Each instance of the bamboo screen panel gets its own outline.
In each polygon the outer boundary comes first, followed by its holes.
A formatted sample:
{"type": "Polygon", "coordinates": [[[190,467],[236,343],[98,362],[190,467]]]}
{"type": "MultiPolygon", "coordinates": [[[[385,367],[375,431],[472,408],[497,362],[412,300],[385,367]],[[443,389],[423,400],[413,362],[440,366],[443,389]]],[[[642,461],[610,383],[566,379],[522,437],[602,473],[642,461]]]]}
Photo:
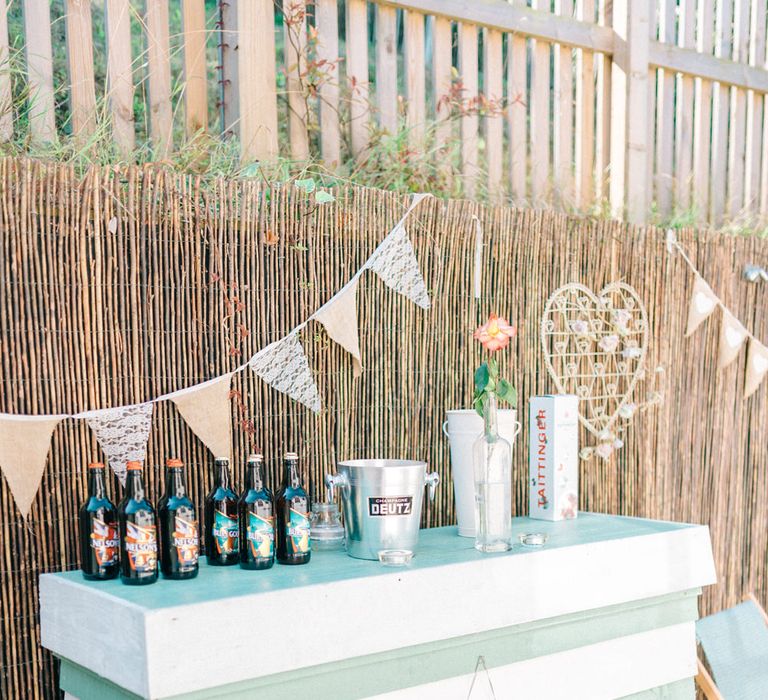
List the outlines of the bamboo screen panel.
{"type": "MultiPolygon", "coordinates": [[[[481,358],[471,330],[492,310],[508,314],[521,330],[502,362],[519,387],[523,415],[528,396],[553,390],[539,350],[538,323],[548,295],[561,284],[577,280],[597,290],[617,278],[635,286],[648,308],[658,362],[666,367],[665,404],[635,420],[615,461],[582,463],[581,509],[710,524],[720,583],[704,592],[703,613],[734,603],[751,589],[765,602],[768,505],[768,384],[747,401],[742,399],[744,353],[725,371],[716,370],[718,321],[710,320],[691,340],[682,337],[693,279],[680,259],[667,256],[661,231],[544,212],[480,207],[470,202],[425,200],[408,226],[435,305],[426,313],[369,274],[361,279],[359,306],[364,375],[355,381],[349,357],[312,324],[301,334],[326,408],[318,417],[267,387],[248,372],[235,376],[233,387],[242,394],[242,409],[234,400],[236,483],[242,483],[244,457],[255,444],[266,451],[271,485],[275,483],[281,452],[296,447],[313,497],[322,495],[322,476],[341,458],[369,456],[424,458],[442,477],[435,505],[425,507],[426,527],[454,523],[448,444],[440,430],[446,409],[469,405],[473,369],[481,358]],[[474,213],[481,219],[485,236],[481,300],[473,299],[474,213]],[[254,421],[253,445],[239,425],[241,419],[254,421]]],[[[0,412],[59,413],[138,402],[219,375],[299,323],[346,282],[404,212],[407,198],[374,190],[350,189],[337,192],[337,203],[316,207],[295,189],[249,181],[207,182],[148,168],[94,169],[81,178],[62,166],[0,160],[0,412]]],[[[86,464],[101,454],[86,424],[66,419],[54,433],[50,458],[28,523],[22,523],[4,479],[0,481],[0,697],[56,697],[56,662],[39,647],[37,575],[78,566],[76,513],[86,491],[86,464]]],[[[768,264],[768,241],[683,231],[679,239],[723,300],[759,338],[768,339],[764,286],[746,284],[739,276],[744,262],[768,264]]],[[[199,505],[211,482],[210,456],[168,402],[157,405],[148,450],[148,489],[157,498],[162,460],[173,453],[188,463],[193,499],[199,505]]],[[[514,514],[526,513],[527,430],[515,445],[514,514]]]]}

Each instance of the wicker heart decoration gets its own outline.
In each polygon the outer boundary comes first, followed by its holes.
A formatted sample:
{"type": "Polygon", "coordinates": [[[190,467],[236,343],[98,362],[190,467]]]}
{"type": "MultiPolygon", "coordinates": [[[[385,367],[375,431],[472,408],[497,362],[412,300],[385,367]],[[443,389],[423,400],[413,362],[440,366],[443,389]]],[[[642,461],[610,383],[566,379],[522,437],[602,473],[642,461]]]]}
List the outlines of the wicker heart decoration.
{"type": "Polygon", "coordinates": [[[541,323],[541,341],[547,368],[559,392],[578,395],[580,420],[591,433],[602,440],[608,439],[614,425],[622,412],[622,407],[630,408],[630,399],[637,383],[643,376],[649,336],[646,310],[635,290],[624,283],[614,282],[595,295],[589,288],[577,283],[568,284],[556,290],[547,301],[541,323]]]}

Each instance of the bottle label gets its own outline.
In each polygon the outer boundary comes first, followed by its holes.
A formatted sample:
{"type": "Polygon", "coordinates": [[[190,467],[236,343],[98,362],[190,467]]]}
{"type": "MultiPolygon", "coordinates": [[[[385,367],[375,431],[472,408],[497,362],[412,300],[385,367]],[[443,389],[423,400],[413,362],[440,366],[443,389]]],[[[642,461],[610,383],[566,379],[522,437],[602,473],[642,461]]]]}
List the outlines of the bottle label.
{"type": "Polygon", "coordinates": [[[184,567],[190,567],[196,565],[198,561],[199,549],[199,545],[198,526],[196,521],[192,520],[186,520],[176,514],[173,536],[173,545],[176,549],[179,562],[184,567]]]}
{"type": "Polygon", "coordinates": [[[249,515],[249,520],[247,532],[248,543],[252,558],[263,558],[272,559],[274,548],[274,518],[270,516],[268,517],[263,517],[251,512],[249,515]]]}
{"type": "Polygon", "coordinates": [[[219,553],[224,554],[229,554],[238,551],[239,534],[237,519],[229,517],[220,511],[216,510],[214,515],[213,532],[213,536],[219,553]]]}
{"type": "Polygon", "coordinates": [[[155,525],[147,526],[140,526],[131,522],[126,522],[127,528],[125,546],[130,568],[139,573],[146,573],[155,572],[157,565],[157,544],[156,529],[155,525]]]}
{"type": "Polygon", "coordinates": [[[107,566],[118,562],[118,552],[119,542],[116,523],[107,523],[95,517],[92,521],[92,531],[90,536],[91,540],[90,544],[94,551],[99,567],[107,566]]]}
{"type": "Polygon", "coordinates": [[[368,497],[369,516],[375,517],[397,515],[408,515],[412,514],[412,496],[398,496],[394,497],[368,497]]]}
{"type": "Polygon", "coordinates": [[[289,522],[286,527],[286,538],[292,553],[306,553],[310,551],[310,524],[306,513],[299,512],[291,508],[289,522]]]}

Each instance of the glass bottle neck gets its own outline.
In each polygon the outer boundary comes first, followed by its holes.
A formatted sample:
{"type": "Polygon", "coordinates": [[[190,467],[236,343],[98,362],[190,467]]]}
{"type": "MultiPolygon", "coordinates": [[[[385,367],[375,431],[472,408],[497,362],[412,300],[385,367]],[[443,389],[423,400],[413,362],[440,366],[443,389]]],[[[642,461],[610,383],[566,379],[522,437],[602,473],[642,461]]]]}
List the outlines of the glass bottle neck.
{"type": "Polygon", "coordinates": [[[127,479],[126,492],[127,497],[137,501],[141,501],[145,500],[145,492],[142,475],[137,471],[129,471],[127,479]]]}
{"type": "Polygon", "coordinates": [[[229,467],[227,463],[216,463],[216,482],[218,486],[225,488],[230,488],[230,480],[229,467]]]}
{"type": "Polygon", "coordinates": [[[104,477],[104,471],[101,469],[91,469],[89,473],[88,490],[90,496],[100,499],[104,499],[106,497],[106,493],[104,477]]]}
{"type": "Polygon", "coordinates": [[[298,460],[286,460],[284,464],[284,485],[296,488],[301,485],[300,476],[298,470],[298,460]]]}
{"type": "Polygon", "coordinates": [[[484,420],[484,434],[488,437],[498,437],[497,397],[493,394],[488,394],[485,399],[483,408],[484,420]]]}
{"type": "Polygon", "coordinates": [[[166,496],[182,497],[186,495],[186,485],[184,471],[180,468],[168,468],[166,472],[166,496]]]}
{"type": "Polygon", "coordinates": [[[253,461],[255,462],[248,462],[247,466],[246,481],[246,487],[250,490],[261,491],[264,487],[261,463],[253,461]]]}

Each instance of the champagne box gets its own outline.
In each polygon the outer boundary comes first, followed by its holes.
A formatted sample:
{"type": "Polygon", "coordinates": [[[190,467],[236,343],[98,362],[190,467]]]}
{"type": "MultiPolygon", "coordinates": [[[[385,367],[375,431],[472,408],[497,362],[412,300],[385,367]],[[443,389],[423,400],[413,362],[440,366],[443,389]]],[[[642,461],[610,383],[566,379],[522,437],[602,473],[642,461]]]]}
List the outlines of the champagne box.
{"type": "Polygon", "coordinates": [[[546,395],[530,397],[529,489],[529,514],[531,518],[553,521],[576,518],[578,501],[578,398],[574,395],[546,395]]]}

